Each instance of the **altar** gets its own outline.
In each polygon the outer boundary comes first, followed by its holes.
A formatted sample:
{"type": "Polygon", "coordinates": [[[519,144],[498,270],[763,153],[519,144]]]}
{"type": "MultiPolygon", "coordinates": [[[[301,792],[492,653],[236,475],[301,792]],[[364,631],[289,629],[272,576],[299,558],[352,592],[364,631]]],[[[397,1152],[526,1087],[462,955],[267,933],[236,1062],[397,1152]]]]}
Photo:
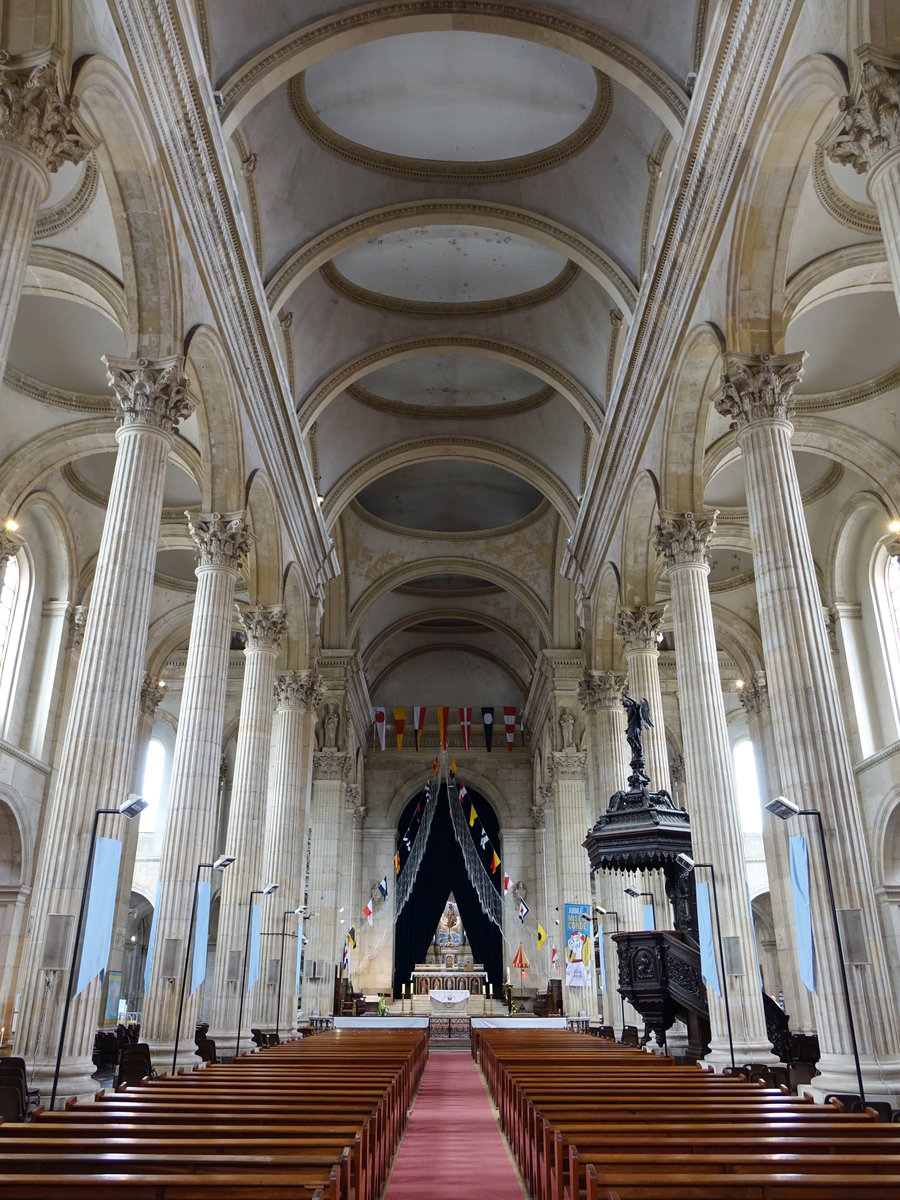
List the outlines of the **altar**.
{"type": "Polygon", "coordinates": [[[411,992],[415,997],[430,997],[432,1012],[465,1012],[470,997],[477,996],[480,1002],[487,992],[487,974],[481,963],[474,961],[452,892],[446,903],[424,962],[416,963],[411,975],[411,992]]]}

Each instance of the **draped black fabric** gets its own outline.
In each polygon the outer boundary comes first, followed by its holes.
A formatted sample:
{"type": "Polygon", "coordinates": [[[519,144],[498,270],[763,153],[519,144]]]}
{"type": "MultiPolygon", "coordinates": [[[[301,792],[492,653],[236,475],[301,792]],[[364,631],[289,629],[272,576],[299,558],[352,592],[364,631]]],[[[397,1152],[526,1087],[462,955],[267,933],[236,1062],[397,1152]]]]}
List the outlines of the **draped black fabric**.
{"type": "MultiPolygon", "coordinates": [[[[452,890],[475,961],[483,963],[489,979],[499,994],[503,978],[502,938],[500,929],[485,917],[474,889],[469,881],[462,855],[451,825],[446,784],[442,783],[428,843],[410,899],[397,920],[394,941],[394,995],[399,998],[401,982],[408,983],[415,963],[424,961],[444,907],[452,890]]],[[[482,826],[487,832],[493,845],[500,855],[499,823],[488,802],[467,783],[466,814],[468,820],[469,804],[474,804],[478,817],[474,833],[478,835],[482,826]]],[[[398,846],[422,797],[418,795],[413,797],[402,813],[398,825],[398,846]]],[[[502,887],[502,862],[493,879],[498,890],[502,887]]],[[[489,848],[480,854],[489,871],[491,852],[489,848]]]]}

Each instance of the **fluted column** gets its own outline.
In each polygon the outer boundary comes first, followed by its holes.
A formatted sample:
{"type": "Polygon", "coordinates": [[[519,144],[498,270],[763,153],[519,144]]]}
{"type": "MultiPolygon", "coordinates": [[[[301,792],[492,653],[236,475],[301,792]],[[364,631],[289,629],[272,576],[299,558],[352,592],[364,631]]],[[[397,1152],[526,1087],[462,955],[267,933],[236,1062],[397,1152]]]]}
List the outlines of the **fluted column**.
{"type": "MultiPolygon", "coordinates": [[[[810,1033],[816,1031],[810,997],[799,977],[789,863],[789,831],[784,823],[763,807],[762,816],[763,838],[773,922],[776,934],[776,949],[786,1012],[790,1019],[792,1031],[810,1033]]],[[[766,674],[758,671],[754,678],[746,683],[740,694],[754,751],[760,796],[766,798],[780,794],[783,790],[779,780],[766,674]]]]}
{"type": "Polygon", "coordinates": [[[835,162],[851,166],[857,173],[867,175],[867,190],[877,210],[896,299],[900,307],[900,61],[870,45],[857,48],[856,55],[859,65],[857,81],[853,92],[841,101],[839,113],[822,140],[828,156],[835,162]]]}
{"type": "MultiPolygon", "coordinates": [[[[564,916],[564,903],[591,904],[590,870],[588,857],[583,845],[587,831],[586,774],[586,753],[569,745],[550,755],[550,768],[555,792],[554,805],[556,819],[557,871],[560,900],[560,921],[564,916]]],[[[593,972],[593,955],[589,985],[579,989],[567,986],[563,975],[563,1004],[566,1015],[576,1016],[585,1013],[589,1016],[597,1016],[597,990],[593,972]]],[[[564,959],[564,946],[560,946],[560,952],[564,959]]]]}
{"type": "MultiPolygon", "coordinates": [[[[54,788],[48,804],[35,878],[30,936],[21,971],[22,1021],[16,1037],[16,1053],[36,1063],[37,1086],[46,1086],[53,1071],[68,972],[52,973],[53,991],[46,994],[41,966],[50,914],[78,914],[94,812],[100,807],[116,808],[125,800],[129,787],[166,465],[175,426],[193,407],[180,359],[129,362],[107,358],[108,377],[122,411],[115,466],[63,745],[56,764],[54,788]]],[[[90,1092],[91,1055],[100,991],[98,978],[73,1001],[69,1018],[58,1097],[90,1092]]],[[[99,833],[122,838],[124,817],[103,818],[99,833]]]]}
{"type": "MultiPolygon", "coordinates": [[[[276,710],[273,743],[274,769],[266,813],[263,879],[279,884],[277,908],[280,914],[304,902],[304,880],[311,791],[313,735],[316,710],[322,698],[322,683],[316,673],[291,671],[281,675],[275,681],[276,710]]],[[[282,1003],[280,1013],[276,1014],[277,988],[258,989],[253,1004],[254,1024],[286,1030],[294,1028],[297,1000],[295,988],[296,941],[286,941],[284,959],[281,964],[282,980],[282,1003]]],[[[303,931],[297,922],[289,919],[287,929],[301,937],[303,931]]]]}
{"type": "MultiPolygon", "coordinates": [[[[871,964],[848,969],[856,1033],[868,1093],[900,1095],[900,1059],[897,1015],[873,893],[873,879],[844,726],[791,445],[792,426],[788,418],[792,390],[801,374],[805,354],[754,357],[730,354],[716,409],[734,421],[744,463],[761,635],[780,777],[785,794],[802,808],[820,809],[829,847],[837,908],[859,910],[871,964]]],[[[811,904],[816,953],[816,989],[813,1000],[821,1053],[818,1090],[850,1091],[857,1085],[830,906],[815,824],[795,818],[789,832],[806,834],[810,842],[811,904]]]]}
{"type": "Polygon", "coordinates": [[[333,1009],[335,967],[339,964],[343,948],[342,932],[345,927],[340,925],[338,910],[342,902],[339,898],[340,873],[338,865],[344,850],[340,843],[344,788],[351,775],[351,756],[332,747],[314,754],[311,812],[309,907],[319,915],[307,925],[306,961],[323,964],[320,980],[311,980],[308,976],[303,982],[303,1007],[306,1013],[330,1014],[333,1009]]]}
{"type": "Polygon", "coordinates": [[[74,119],[79,101],[67,94],[58,63],[51,61],[36,65],[19,59],[8,59],[0,68],[0,380],[5,373],[10,342],[17,313],[38,210],[50,191],[50,175],[65,162],[78,163],[91,148],[87,140],[76,128],[74,119]]]}
{"type": "MultiPolygon", "coordinates": [[[[160,866],[160,897],[150,983],[142,1015],[142,1036],[150,1044],[160,1069],[171,1069],[181,973],[192,905],[197,864],[213,855],[218,786],[234,591],[241,563],[251,544],[244,513],[188,515],[188,528],[198,552],[197,585],[171,776],[166,830],[160,866]]],[[[192,1052],[192,1035],[196,1022],[201,994],[199,988],[193,997],[186,997],[181,1027],[186,1033],[185,1062],[196,1061],[192,1052]]],[[[233,847],[228,852],[240,855],[245,847],[233,847]]]]}
{"type": "MultiPolygon", "coordinates": [[[[709,595],[707,547],[715,528],[715,513],[661,513],[654,546],[666,562],[670,584],[686,768],[691,787],[691,829],[694,861],[714,864],[722,938],[739,938],[744,974],[727,978],[735,1056],[738,1061],[774,1061],[767,1035],[756,966],[755,947],[747,889],[742,839],[709,595]]],[[[707,986],[712,1035],[710,1061],[724,1065],[729,1061],[725,1003],[707,986]]],[[[700,871],[699,880],[709,881],[709,871],[700,871]]]]}
{"type": "MultiPolygon", "coordinates": [[[[215,962],[209,1036],[225,1043],[235,1040],[245,969],[236,980],[227,980],[229,955],[236,952],[243,962],[250,890],[263,888],[269,881],[262,878],[266,799],[272,726],[272,699],[276,661],[286,626],[284,609],[259,606],[238,609],[238,617],[246,635],[245,664],[231,798],[225,844],[227,853],[236,855],[236,862],[223,874],[215,962]]],[[[290,896],[279,893],[260,898],[261,930],[268,935],[260,941],[260,978],[251,990],[251,997],[266,990],[265,963],[278,949],[270,934],[279,928],[284,905],[297,906],[290,896]]],[[[249,1035],[253,1001],[243,1004],[246,1027],[241,1033],[249,1035]]]]}

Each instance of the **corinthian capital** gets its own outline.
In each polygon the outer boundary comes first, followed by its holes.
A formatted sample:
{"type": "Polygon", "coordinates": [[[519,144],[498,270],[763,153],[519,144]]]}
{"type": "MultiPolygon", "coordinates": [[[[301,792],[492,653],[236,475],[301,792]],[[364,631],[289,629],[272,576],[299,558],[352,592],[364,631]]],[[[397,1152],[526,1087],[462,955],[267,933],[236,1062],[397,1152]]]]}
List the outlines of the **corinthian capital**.
{"type": "Polygon", "coordinates": [[[51,172],[55,172],[66,161],[77,165],[93,147],[87,137],[76,128],[75,117],[79,103],[78,99],[67,93],[58,62],[51,60],[38,65],[23,65],[4,54],[0,66],[0,141],[14,145],[31,153],[51,172]]]}
{"type": "Polygon", "coordinates": [[[11,530],[0,526],[0,581],[1,583],[8,561],[16,556],[24,544],[24,540],[11,530]]]}
{"type": "Polygon", "coordinates": [[[862,46],[856,52],[860,62],[859,78],[855,91],[841,100],[838,115],[827,131],[821,142],[826,153],[834,162],[850,166],[859,174],[865,174],[890,152],[900,148],[900,63],[879,53],[870,46],[862,46]]]}
{"type": "Polygon", "coordinates": [[[715,532],[718,510],[701,514],[660,512],[660,521],[654,537],[654,548],[670,567],[681,565],[699,565],[708,566],[708,548],[710,540],[715,532]]]}
{"type": "Polygon", "coordinates": [[[626,651],[650,650],[657,647],[658,635],[663,618],[663,610],[646,606],[638,606],[631,608],[621,608],[617,611],[615,619],[615,629],[617,634],[623,641],[626,651]]]}
{"type": "Polygon", "coordinates": [[[313,779],[318,780],[347,780],[351,772],[351,755],[332,749],[321,751],[313,754],[313,779]]]}
{"type": "Polygon", "coordinates": [[[768,709],[768,698],[767,681],[765,673],[760,671],[749,681],[744,686],[740,692],[741,703],[746,713],[751,716],[758,716],[768,709]]]}
{"type": "Polygon", "coordinates": [[[549,754],[552,775],[555,781],[578,781],[583,780],[585,776],[587,756],[585,752],[570,748],[549,754]]]}
{"type": "Polygon", "coordinates": [[[592,715],[602,709],[619,708],[625,685],[625,674],[617,672],[586,671],[578,685],[578,695],[579,701],[586,712],[592,715]]]}
{"type": "Polygon", "coordinates": [[[794,388],[801,378],[808,354],[804,351],[785,355],[748,355],[733,353],[726,355],[726,371],[722,374],[721,391],[713,398],[716,410],[731,421],[739,429],[763,420],[787,420],[794,388]]]}
{"type": "Polygon", "coordinates": [[[122,411],[122,425],[147,425],[172,433],[179,421],[190,415],[196,404],[196,399],[190,392],[184,370],[184,359],[180,356],[151,361],[146,359],[129,360],[103,355],[102,360],[107,369],[107,380],[122,411]]]}
{"type": "Polygon", "coordinates": [[[165,693],[165,686],[163,682],[145,673],[142,681],[140,693],[140,712],[146,716],[153,716],[165,693]]]}
{"type": "Polygon", "coordinates": [[[247,636],[247,650],[279,650],[286,628],[286,615],[284,609],[279,606],[268,608],[262,605],[251,607],[237,607],[239,621],[247,636]]]}
{"type": "Polygon", "coordinates": [[[307,711],[316,711],[324,694],[324,684],[320,677],[311,671],[289,671],[281,675],[275,680],[274,689],[276,707],[280,709],[299,709],[307,711]]]}
{"type": "Polygon", "coordinates": [[[253,536],[246,525],[246,514],[242,512],[223,514],[216,512],[208,514],[193,514],[186,510],[189,532],[197,549],[198,562],[201,567],[218,566],[239,570],[253,542],[253,536]]]}

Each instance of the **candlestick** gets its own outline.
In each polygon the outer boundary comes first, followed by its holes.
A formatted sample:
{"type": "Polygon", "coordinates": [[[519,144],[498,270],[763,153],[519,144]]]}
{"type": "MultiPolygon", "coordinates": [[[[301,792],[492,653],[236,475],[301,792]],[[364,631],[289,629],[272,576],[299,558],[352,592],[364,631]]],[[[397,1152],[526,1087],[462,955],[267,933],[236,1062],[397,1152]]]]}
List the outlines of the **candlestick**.
{"type": "Polygon", "coordinates": [[[489,985],[489,994],[492,998],[493,996],[493,986],[492,981],[489,985]]]}

